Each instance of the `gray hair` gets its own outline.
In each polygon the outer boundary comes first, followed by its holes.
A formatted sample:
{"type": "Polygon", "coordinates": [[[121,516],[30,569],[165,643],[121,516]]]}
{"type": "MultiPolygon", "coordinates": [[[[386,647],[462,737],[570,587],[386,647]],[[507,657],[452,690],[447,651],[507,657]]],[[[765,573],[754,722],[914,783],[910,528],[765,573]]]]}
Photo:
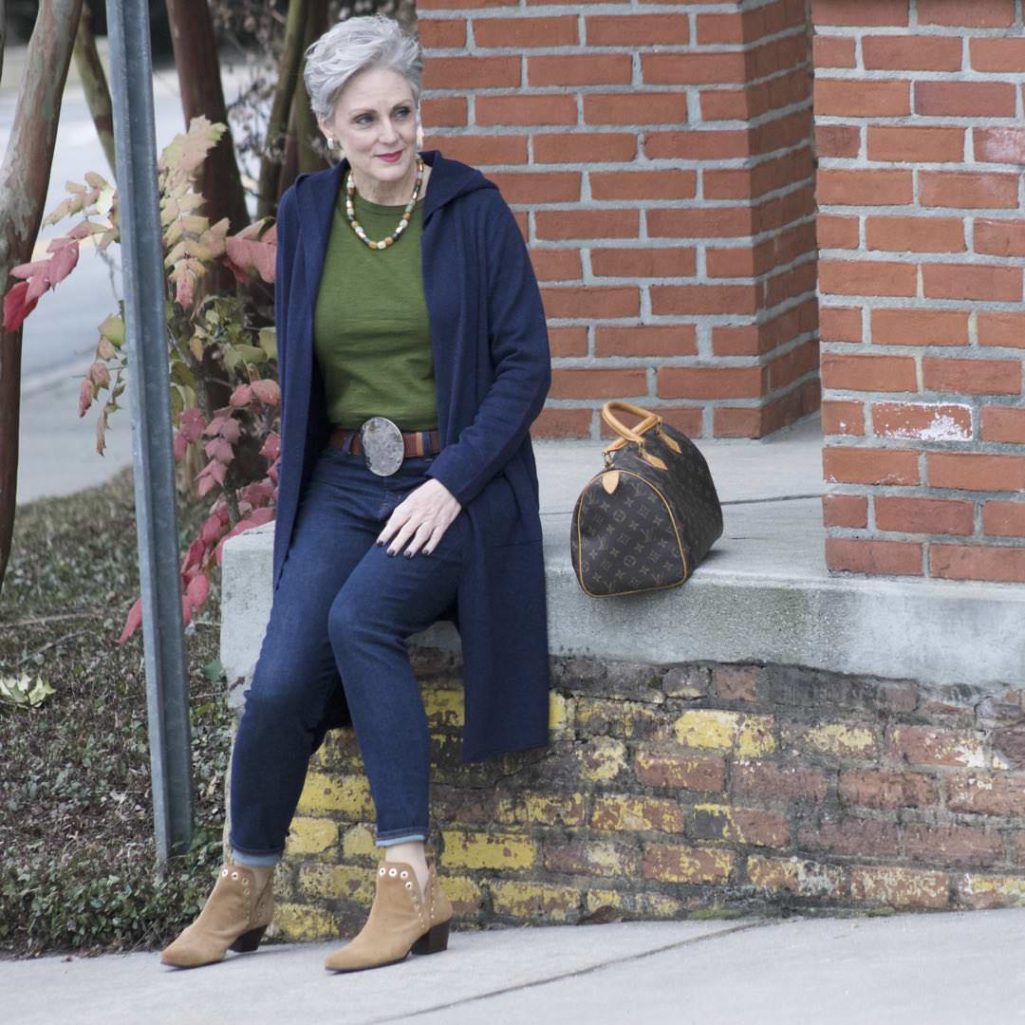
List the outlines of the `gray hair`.
{"type": "Polygon", "coordinates": [[[416,38],[406,32],[396,20],[380,14],[350,18],[335,25],[305,50],[304,80],[314,114],[321,119],[330,119],[336,101],[343,88],[354,75],[370,67],[386,68],[403,76],[411,86],[415,102],[419,104],[423,60],[421,48],[416,38]]]}

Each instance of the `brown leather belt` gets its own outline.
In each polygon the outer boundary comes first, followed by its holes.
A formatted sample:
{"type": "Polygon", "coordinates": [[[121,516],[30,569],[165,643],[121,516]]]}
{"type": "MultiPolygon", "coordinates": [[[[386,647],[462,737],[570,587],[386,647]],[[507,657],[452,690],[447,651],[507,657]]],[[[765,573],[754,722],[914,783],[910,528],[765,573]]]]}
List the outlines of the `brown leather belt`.
{"type": "MultiPolygon", "coordinates": [[[[436,455],[441,450],[441,440],[440,429],[425,431],[402,431],[405,458],[436,455]]],[[[329,443],[332,447],[345,449],[351,436],[351,444],[347,449],[356,455],[364,454],[359,429],[348,429],[337,427],[332,432],[329,438],[329,443]]]]}

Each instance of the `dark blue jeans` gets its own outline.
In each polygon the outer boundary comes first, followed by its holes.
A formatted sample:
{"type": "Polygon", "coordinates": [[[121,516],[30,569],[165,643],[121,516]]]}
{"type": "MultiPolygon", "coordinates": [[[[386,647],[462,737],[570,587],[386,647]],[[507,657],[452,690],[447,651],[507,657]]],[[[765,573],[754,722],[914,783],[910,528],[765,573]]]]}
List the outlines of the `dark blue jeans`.
{"type": "Polygon", "coordinates": [[[361,456],[328,447],[321,453],[301,501],[291,542],[273,599],[269,621],[245,702],[232,754],[230,844],[239,861],[268,865],[280,858],[315,743],[315,731],[328,705],[336,671],[340,675],[376,810],[376,837],[381,845],[426,837],[429,823],[429,734],[422,698],[407,655],[406,639],[429,626],[453,603],[469,544],[468,518],[462,509],[431,554],[392,555],[374,542],[396,505],[428,479],[424,473],[434,457],[408,457],[394,475],[383,477],[370,472],[361,456]]]}

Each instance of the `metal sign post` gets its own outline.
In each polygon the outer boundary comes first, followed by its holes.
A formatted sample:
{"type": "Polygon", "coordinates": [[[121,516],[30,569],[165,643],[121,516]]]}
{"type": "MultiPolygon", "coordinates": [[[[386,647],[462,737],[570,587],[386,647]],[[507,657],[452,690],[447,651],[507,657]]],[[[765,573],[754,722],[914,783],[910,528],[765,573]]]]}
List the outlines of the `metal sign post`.
{"type": "Polygon", "coordinates": [[[190,748],[190,727],[182,620],[169,387],[162,241],[158,199],[148,0],[106,0],[123,268],[123,287],[132,408],[134,485],[143,616],[143,635],[157,863],[164,867],[170,854],[185,853],[191,842],[193,797],[190,748]]]}

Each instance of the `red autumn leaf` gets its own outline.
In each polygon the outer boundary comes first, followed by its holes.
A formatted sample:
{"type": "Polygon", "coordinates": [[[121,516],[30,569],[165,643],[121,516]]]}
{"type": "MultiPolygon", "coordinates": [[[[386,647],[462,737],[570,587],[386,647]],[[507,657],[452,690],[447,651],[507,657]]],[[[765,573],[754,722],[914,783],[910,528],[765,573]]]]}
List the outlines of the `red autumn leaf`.
{"type": "Polygon", "coordinates": [[[106,364],[100,361],[96,361],[91,364],[88,374],[90,378],[97,388],[106,387],[110,387],[110,374],[106,364]]]}
{"type": "Polygon", "coordinates": [[[209,545],[218,538],[222,530],[222,524],[219,517],[215,514],[211,514],[204,522],[201,528],[199,536],[204,545],[209,545]]]}
{"type": "Polygon", "coordinates": [[[49,263],[49,259],[34,261],[18,265],[10,269],[9,276],[22,280],[28,280],[45,272],[45,269],[49,263]]]}
{"type": "Polygon", "coordinates": [[[209,594],[209,579],[205,574],[199,573],[193,579],[188,586],[186,594],[193,606],[197,608],[205,604],[209,594]]]}
{"type": "Polygon", "coordinates": [[[57,286],[74,268],[77,264],[79,255],[79,244],[67,237],[52,239],[48,247],[48,251],[53,253],[47,274],[51,287],[57,286]]]}
{"type": "Polygon", "coordinates": [[[227,414],[217,413],[207,425],[203,432],[207,436],[213,436],[220,433],[221,429],[228,418],[227,414]]]}
{"type": "Polygon", "coordinates": [[[275,489],[265,481],[256,481],[246,486],[242,492],[242,499],[250,504],[254,508],[262,506],[269,500],[273,498],[275,489]]]}
{"type": "Polygon", "coordinates": [[[182,412],[180,419],[180,430],[188,442],[194,442],[201,436],[204,426],[203,416],[201,410],[197,407],[190,407],[182,412]]]}
{"type": "Polygon", "coordinates": [[[280,437],[275,431],[268,434],[263,446],[260,448],[260,455],[272,462],[276,460],[280,453],[280,437]]]}
{"type": "Polygon", "coordinates": [[[222,438],[229,443],[234,444],[239,440],[241,433],[241,427],[238,421],[233,418],[229,418],[223,425],[219,433],[222,438]]]}
{"type": "Polygon", "coordinates": [[[209,458],[214,459],[224,464],[230,463],[234,458],[235,454],[232,445],[222,438],[218,437],[208,442],[203,449],[209,458]]]}
{"type": "Polygon", "coordinates": [[[182,617],[183,625],[187,625],[192,620],[192,604],[187,594],[183,594],[181,599],[182,611],[182,617]]]}
{"type": "Polygon", "coordinates": [[[28,282],[20,281],[9,289],[4,297],[3,314],[3,326],[5,331],[14,332],[18,330],[26,318],[36,306],[38,300],[28,300],[27,296],[29,287],[28,282]]]}
{"type": "Polygon", "coordinates": [[[200,497],[204,497],[217,485],[223,486],[226,470],[226,464],[213,459],[201,470],[197,477],[198,486],[197,490],[200,497]]]}
{"type": "Polygon", "coordinates": [[[179,462],[185,457],[188,446],[188,441],[181,431],[175,431],[173,436],[172,453],[175,462],[179,462]]]}
{"type": "Polygon", "coordinates": [[[80,387],[79,400],[79,416],[83,417],[91,405],[95,397],[95,391],[93,383],[88,376],[82,380],[80,387]]]}
{"type": "Polygon", "coordinates": [[[140,626],[142,622],[142,601],[140,597],[135,602],[130,609],[125,621],[122,632],[118,640],[118,644],[124,644],[136,631],[140,626]]]}
{"type": "Polygon", "coordinates": [[[280,390],[277,382],[267,379],[260,379],[252,382],[251,386],[253,394],[263,403],[270,406],[275,406],[279,403],[280,397],[280,390]]]}
{"type": "Polygon", "coordinates": [[[276,224],[259,237],[258,233],[264,221],[249,226],[241,232],[225,239],[225,251],[226,261],[233,272],[237,280],[244,283],[251,271],[255,271],[266,283],[272,284],[275,278],[276,262],[276,224]]]}
{"type": "Polygon", "coordinates": [[[229,400],[231,406],[237,408],[241,408],[248,405],[251,402],[253,393],[251,385],[239,385],[232,393],[229,400]]]}
{"type": "Polygon", "coordinates": [[[47,250],[52,254],[48,259],[29,262],[12,268],[9,273],[11,277],[22,279],[7,292],[4,301],[4,328],[8,331],[16,331],[34,308],[39,298],[62,281],[77,264],[79,249],[77,242],[67,237],[52,239],[47,250]]]}
{"type": "Polygon", "coordinates": [[[200,565],[206,548],[206,543],[200,537],[193,540],[187,551],[183,561],[183,571],[191,566],[196,566],[200,565]]]}

